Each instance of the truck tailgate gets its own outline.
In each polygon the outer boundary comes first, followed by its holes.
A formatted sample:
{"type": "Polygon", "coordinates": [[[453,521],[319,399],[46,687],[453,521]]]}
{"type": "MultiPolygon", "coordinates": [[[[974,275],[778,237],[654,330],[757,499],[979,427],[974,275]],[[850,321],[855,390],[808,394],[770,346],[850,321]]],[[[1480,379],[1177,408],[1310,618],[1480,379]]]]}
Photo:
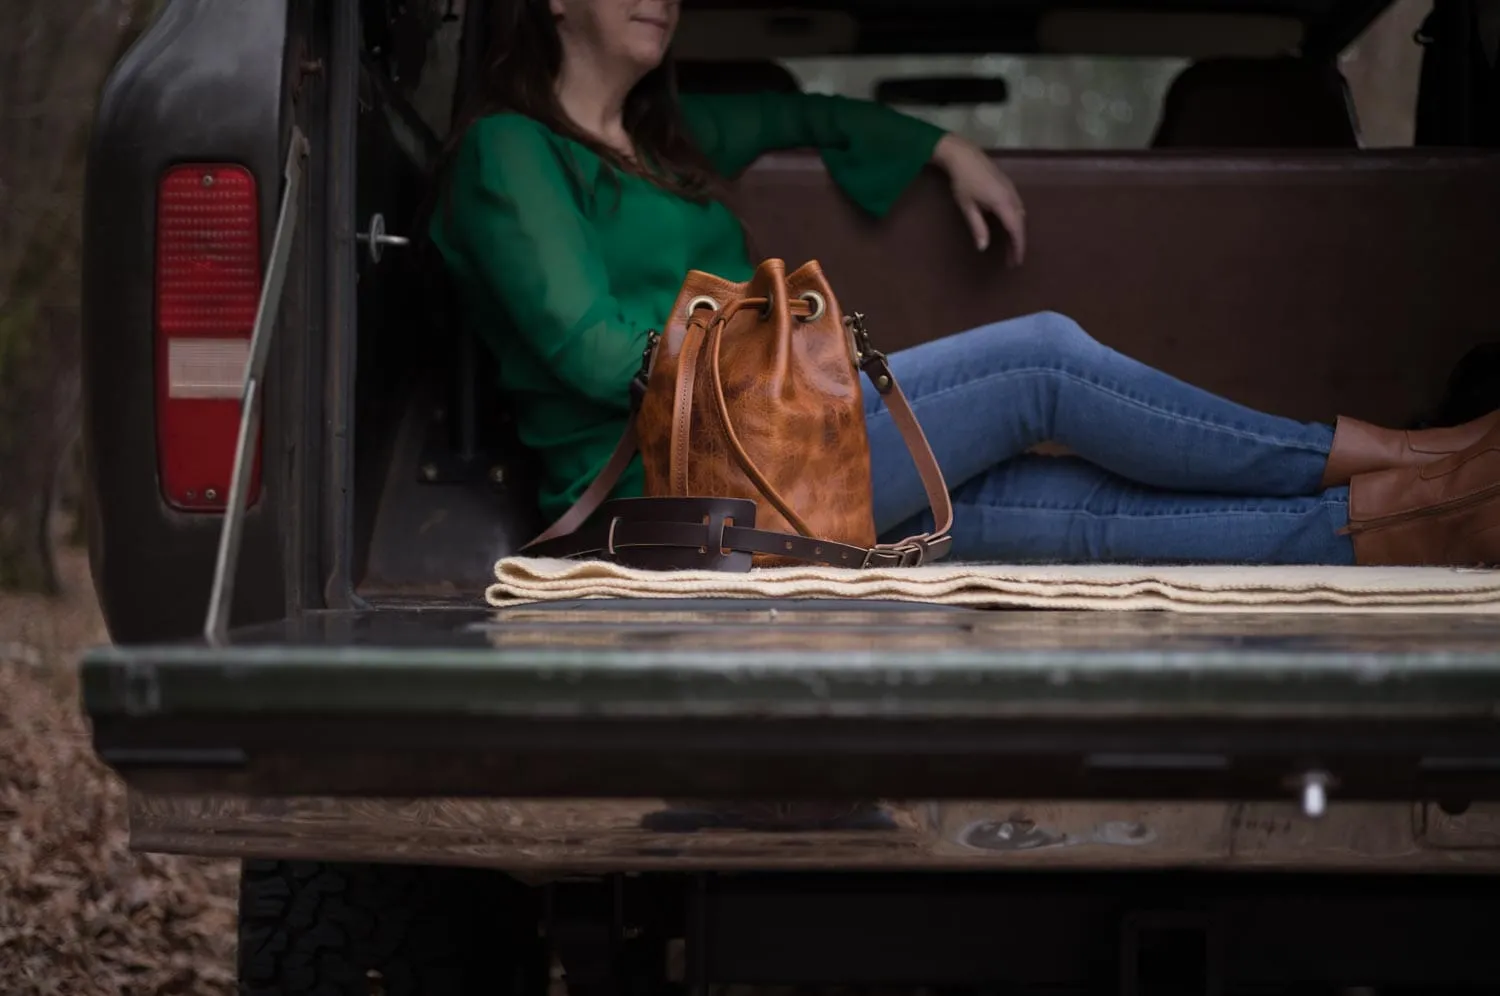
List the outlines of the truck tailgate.
{"type": "Polygon", "coordinates": [[[1500,617],[1475,615],[1183,614],[1149,612],[978,612],[893,604],[578,602],[539,608],[405,607],[318,613],[233,633],[228,643],[100,648],[83,662],[83,697],[99,755],[138,790],[286,796],[737,797],[818,798],[1288,799],[1312,785],[1345,799],[1500,799],[1500,617]]]}

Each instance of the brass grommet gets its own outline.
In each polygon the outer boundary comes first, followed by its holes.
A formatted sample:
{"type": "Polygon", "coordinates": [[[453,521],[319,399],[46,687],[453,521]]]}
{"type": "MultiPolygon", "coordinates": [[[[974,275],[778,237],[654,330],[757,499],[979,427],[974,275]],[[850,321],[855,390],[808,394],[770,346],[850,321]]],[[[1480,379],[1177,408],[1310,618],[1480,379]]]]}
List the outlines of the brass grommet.
{"type": "Polygon", "coordinates": [[[716,312],[720,310],[720,304],[713,298],[706,295],[701,295],[691,299],[686,308],[686,314],[689,319],[700,308],[707,308],[716,312]]]}
{"type": "Polygon", "coordinates": [[[799,320],[806,322],[813,322],[823,317],[827,310],[827,303],[825,297],[819,292],[810,290],[799,294],[799,299],[809,304],[813,310],[811,314],[804,317],[799,315],[799,320]]]}

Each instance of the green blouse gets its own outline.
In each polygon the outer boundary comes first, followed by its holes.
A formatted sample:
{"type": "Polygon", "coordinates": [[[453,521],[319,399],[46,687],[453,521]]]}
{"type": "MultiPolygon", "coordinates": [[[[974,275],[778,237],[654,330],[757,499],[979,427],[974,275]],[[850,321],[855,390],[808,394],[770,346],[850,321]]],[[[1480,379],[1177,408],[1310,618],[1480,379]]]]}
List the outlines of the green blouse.
{"type": "MultiPolygon", "coordinates": [[[[449,200],[434,213],[430,236],[448,264],[467,321],[497,358],[501,386],[524,443],[540,455],[543,472],[539,500],[549,521],[560,515],[599,473],[623,430],[630,406],[629,383],[638,370],[648,330],[661,328],[688,270],[697,269],[733,280],[747,280],[753,269],[738,220],[723,205],[692,203],[634,175],[605,178],[605,165],[588,149],[521,115],[502,114],[480,120],[463,140],[450,177],[449,200]]],[[[929,160],[942,130],[874,103],[819,94],[685,95],[682,109],[692,136],[720,173],[732,178],[767,150],[816,147],[841,191],[872,215],[883,216],[929,160]]],[[[638,460],[616,488],[615,497],[639,496],[644,484],[638,460]]]]}

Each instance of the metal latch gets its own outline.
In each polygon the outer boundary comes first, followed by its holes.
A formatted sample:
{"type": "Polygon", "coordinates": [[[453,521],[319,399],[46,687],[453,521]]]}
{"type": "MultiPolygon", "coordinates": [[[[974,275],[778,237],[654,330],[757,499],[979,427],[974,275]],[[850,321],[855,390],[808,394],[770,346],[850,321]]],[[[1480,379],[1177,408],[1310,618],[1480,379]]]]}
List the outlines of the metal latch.
{"type": "Polygon", "coordinates": [[[404,236],[388,234],[383,214],[376,212],[370,219],[368,231],[355,234],[354,239],[366,243],[369,256],[372,263],[378,264],[382,259],[385,246],[404,247],[410,245],[410,239],[404,236]]]}

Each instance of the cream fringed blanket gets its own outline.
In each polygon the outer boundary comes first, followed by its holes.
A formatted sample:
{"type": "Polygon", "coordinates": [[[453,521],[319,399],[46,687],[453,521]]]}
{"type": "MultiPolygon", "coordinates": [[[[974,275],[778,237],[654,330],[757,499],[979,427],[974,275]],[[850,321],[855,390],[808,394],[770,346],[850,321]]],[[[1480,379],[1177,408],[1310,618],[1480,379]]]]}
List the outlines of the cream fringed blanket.
{"type": "Polygon", "coordinates": [[[699,571],[641,571],[601,562],[508,558],[496,565],[497,582],[486,591],[489,603],[498,607],[534,602],[589,598],[829,598],[908,601],[964,607],[1123,610],[1171,610],[1185,612],[1500,612],[1500,572],[1441,568],[1270,567],[1226,566],[1141,567],[1100,565],[1019,566],[959,564],[880,570],[856,570],[815,567],[772,568],[740,574],[699,571]]]}

